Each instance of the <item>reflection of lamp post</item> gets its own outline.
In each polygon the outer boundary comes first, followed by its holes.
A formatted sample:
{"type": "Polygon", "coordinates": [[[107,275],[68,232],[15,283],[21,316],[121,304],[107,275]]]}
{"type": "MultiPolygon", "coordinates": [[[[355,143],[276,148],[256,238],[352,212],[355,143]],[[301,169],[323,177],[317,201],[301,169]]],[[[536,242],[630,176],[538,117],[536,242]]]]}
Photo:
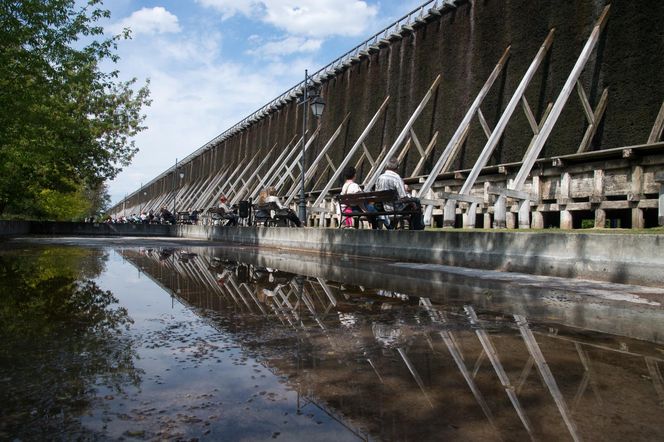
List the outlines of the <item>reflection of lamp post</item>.
{"type": "Polygon", "coordinates": [[[319,118],[322,114],[325,104],[325,103],[319,95],[317,90],[313,92],[309,98],[308,84],[309,78],[307,69],[305,71],[305,78],[304,82],[302,103],[303,107],[303,120],[301,158],[301,183],[299,209],[299,217],[306,227],[307,223],[306,218],[305,185],[305,161],[306,139],[307,122],[308,118],[307,108],[310,104],[314,118],[319,118]],[[311,98],[311,102],[308,101],[311,98]]]}

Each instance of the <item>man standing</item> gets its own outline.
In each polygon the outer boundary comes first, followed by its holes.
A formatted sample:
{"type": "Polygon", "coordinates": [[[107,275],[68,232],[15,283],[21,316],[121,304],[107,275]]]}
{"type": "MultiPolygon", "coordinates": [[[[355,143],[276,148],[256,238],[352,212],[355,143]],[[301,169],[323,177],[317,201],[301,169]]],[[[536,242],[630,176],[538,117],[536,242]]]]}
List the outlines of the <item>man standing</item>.
{"type": "MultiPolygon", "coordinates": [[[[379,191],[395,189],[400,199],[396,204],[395,210],[415,211],[415,213],[411,214],[409,226],[411,230],[423,230],[424,226],[420,201],[418,198],[409,197],[403,180],[396,171],[398,168],[398,159],[395,157],[391,157],[386,164],[385,171],[379,176],[375,185],[375,190],[379,191]]],[[[393,210],[391,205],[385,204],[385,210],[393,210]]]]}

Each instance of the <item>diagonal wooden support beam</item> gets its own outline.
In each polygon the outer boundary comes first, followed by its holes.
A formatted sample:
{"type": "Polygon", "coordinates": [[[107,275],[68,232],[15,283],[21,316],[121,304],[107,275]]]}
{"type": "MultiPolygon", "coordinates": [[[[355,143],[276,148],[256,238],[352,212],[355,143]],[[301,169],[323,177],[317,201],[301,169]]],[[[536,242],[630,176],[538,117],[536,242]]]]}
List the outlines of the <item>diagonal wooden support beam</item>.
{"type": "MultiPolygon", "coordinates": [[[[549,50],[553,41],[555,29],[551,29],[516,89],[513,95],[500,118],[473,167],[461,188],[459,193],[463,195],[468,195],[475,184],[482,169],[487,165],[490,158],[498,144],[514,112],[520,103],[527,110],[526,115],[530,115],[534,121],[534,117],[525,99],[525,92],[527,88],[549,50]]],[[[454,200],[450,200],[446,203],[444,219],[444,223],[449,227],[454,226],[456,203],[454,200]]],[[[468,212],[469,213],[476,208],[472,205],[468,212]]],[[[467,224],[474,226],[474,221],[467,224]]]]}
{"type": "Polygon", "coordinates": [[[485,353],[489,359],[496,374],[511,403],[528,434],[533,438],[534,431],[531,423],[524,409],[517,396],[515,389],[508,376],[500,360],[498,353],[487,332],[480,326],[478,318],[472,306],[467,305],[463,307],[468,316],[470,323],[475,327],[475,332],[485,353]]]}
{"type": "MultiPolygon", "coordinates": [[[[346,124],[350,116],[349,112],[344,118],[330,138],[328,140],[317,156],[311,164],[305,174],[305,187],[307,186],[318,170],[319,164],[325,157],[329,150],[341,133],[342,129],[346,124]]],[[[299,188],[301,185],[300,181],[301,173],[294,181],[288,193],[287,192],[288,197],[285,203],[288,206],[298,194],[299,188]]]]}
{"type": "MultiPolygon", "coordinates": [[[[590,113],[586,110],[586,115],[589,124],[585,131],[584,136],[576,153],[582,153],[588,151],[591,142],[597,131],[599,125],[602,119],[608,103],[608,88],[604,89],[596,108],[593,112],[590,106],[590,104],[582,88],[579,89],[579,95],[583,97],[582,100],[584,109],[586,109],[586,104],[591,111],[590,113]]],[[[580,88],[580,82],[577,81],[577,84],[580,88]]]]}
{"type": "MultiPolygon", "coordinates": [[[[283,186],[289,176],[294,180],[292,171],[297,167],[301,167],[301,159],[303,154],[302,150],[298,149],[294,161],[289,165],[285,164],[283,170],[284,172],[277,182],[274,186],[277,190],[278,193],[280,193],[283,186]]],[[[304,147],[304,154],[307,151],[316,139],[318,134],[320,133],[320,126],[318,126],[312,135],[307,141],[304,147]]]]}
{"type": "Polygon", "coordinates": [[[250,176],[246,181],[245,185],[238,191],[230,202],[229,206],[237,203],[241,200],[253,190],[251,186],[258,174],[272,157],[272,153],[277,146],[277,143],[275,143],[265,156],[259,165],[255,168],[253,172],[250,176]]]}
{"type": "Polygon", "coordinates": [[[358,139],[348,152],[345,157],[339,165],[337,169],[319,195],[315,202],[313,203],[312,208],[320,208],[330,190],[335,184],[344,169],[351,160],[368,135],[387,107],[391,96],[387,96],[381,105],[367,125],[358,139]]]}
{"type": "Polygon", "coordinates": [[[275,170],[282,164],[284,157],[288,156],[302,142],[302,137],[292,148],[291,146],[297,137],[295,134],[268,170],[262,177],[260,175],[257,184],[249,196],[250,199],[255,199],[258,195],[260,191],[264,188],[271,178],[275,170]]]}
{"type": "Polygon", "coordinates": [[[411,128],[430,100],[442,78],[440,73],[436,78],[411,116],[400,134],[385,155],[379,166],[373,174],[366,182],[365,187],[367,189],[373,188],[379,176],[382,172],[387,162],[396,152],[399,147],[405,140],[411,128]]]}
{"type": "Polygon", "coordinates": [[[581,437],[563,396],[533,334],[529,327],[525,317],[515,314],[514,317],[528,351],[534,360],[542,378],[550,393],[564,421],[571,436],[574,441],[582,441],[581,437]]]}
{"type": "Polygon", "coordinates": [[[660,109],[658,115],[651,131],[647,143],[650,144],[655,143],[661,140],[664,127],[664,101],[660,109]]]}
{"type": "MultiPolygon", "coordinates": [[[[515,177],[506,187],[510,190],[522,190],[526,180],[530,174],[533,166],[552,131],[566,104],[598,41],[607,21],[610,5],[607,5],[594,27],[568,78],[565,83],[541,129],[529,147],[523,160],[522,165],[515,177]]],[[[499,196],[494,206],[494,227],[503,229],[506,225],[506,196],[499,196]]],[[[530,200],[521,200],[519,210],[519,228],[530,228],[530,200]]]]}
{"type": "MultiPolygon", "coordinates": [[[[469,132],[471,122],[498,77],[506,64],[509,57],[511,47],[509,45],[501,56],[498,62],[477,95],[454,133],[443,151],[420,189],[419,194],[420,198],[425,197],[431,189],[439,174],[447,169],[458,153],[469,132]]],[[[427,206],[425,210],[425,223],[430,224],[431,214],[433,210],[433,206],[427,206]]]]}
{"type": "Polygon", "coordinates": [[[567,80],[554,104],[550,114],[543,126],[528,156],[524,158],[523,163],[512,184],[511,189],[516,190],[521,189],[531,171],[534,164],[562,112],[562,111],[574,89],[576,83],[589,59],[591,54],[594,49],[605,26],[610,8],[608,4],[604,9],[602,13],[573,68],[567,80]]]}

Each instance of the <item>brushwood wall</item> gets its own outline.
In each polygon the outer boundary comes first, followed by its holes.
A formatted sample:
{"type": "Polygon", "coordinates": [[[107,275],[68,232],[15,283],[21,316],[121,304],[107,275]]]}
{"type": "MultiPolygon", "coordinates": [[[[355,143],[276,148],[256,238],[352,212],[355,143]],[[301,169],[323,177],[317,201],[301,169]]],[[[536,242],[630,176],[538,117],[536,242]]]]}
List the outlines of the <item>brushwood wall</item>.
{"type": "MultiPolygon", "coordinates": [[[[478,0],[458,3],[458,7],[414,26],[412,30],[342,70],[322,83],[322,93],[327,105],[320,121],[309,118],[310,131],[319,123],[322,131],[307,155],[308,162],[313,159],[348,113],[350,117],[329,156],[338,163],[353,144],[387,95],[391,97],[389,106],[365,143],[375,155],[385,146],[391,145],[438,74],[443,77],[432,98],[413,128],[425,144],[437,130],[438,142],[424,169],[427,174],[507,46],[511,45],[510,59],[481,108],[491,126],[495,124],[550,29],[555,27],[555,38],[552,47],[527,90],[526,97],[537,118],[541,117],[548,103],[555,101],[603,8],[612,3],[606,28],[580,80],[594,106],[606,86],[609,90],[608,107],[590,149],[602,149],[645,143],[664,97],[664,84],[661,80],[664,64],[664,2],[649,0],[478,0]]],[[[293,138],[301,133],[302,118],[301,109],[293,99],[243,130],[184,164],[186,181],[198,180],[253,155],[262,147],[284,149],[293,138]]],[[[547,157],[576,152],[587,124],[581,103],[575,93],[570,99],[541,155],[547,157]]],[[[492,165],[520,161],[533,134],[524,113],[517,109],[491,161],[492,165]]],[[[476,121],[460,154],[453,165],[455,169],[471,167],[487,139],[476,121]]],[[[171,173],[145,187],[148,199],[171,191],[174,178],[171,173]]],[[[401,167],[407,176],[418,159],[414,151],[401,167]]],[[[360,170],[361,178],[368,170],[360,170]]]]}

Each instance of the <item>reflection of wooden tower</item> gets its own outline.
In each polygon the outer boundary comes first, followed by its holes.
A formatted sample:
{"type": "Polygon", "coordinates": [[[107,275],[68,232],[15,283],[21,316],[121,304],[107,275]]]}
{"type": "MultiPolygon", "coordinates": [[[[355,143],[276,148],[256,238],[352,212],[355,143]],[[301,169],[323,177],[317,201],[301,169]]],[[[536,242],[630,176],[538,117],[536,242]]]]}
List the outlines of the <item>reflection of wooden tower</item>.
{"type": "MultiPolygon", "coordinates": [[[[524,403],[524,388],[535,367],[545,392],[550,396],[564,426],[573,440],[581,440],[582,435],[574,420],[583,410],[579,405],[589,386],[598,406],[605,402],[589,351],[600,351],[643,362],[643,376],[648,376],[652,383],[652,393],[660,407],[664,408],[664,383],[661,372],[662,359],[651,354],[642,354],[625,346],[618,348],[595,342],[590,343],[553,332],[543,333],[532,330],[524,316],[513,315],[514,325],[519,331],[519,335],[509,335],[510,342],[519,343],[527,355],[519,376],[510,376],[504,365],[513,355],[499,353],[500,345],[492,338],[472,306],[463,307],[472,333],[455,332],[444,309],[431,303],[428,298],[420,298],[419,304],[437,330],[433,334],[430,328],[410,328],[408,338],[391,346],[373,345],[383,348],[384,354],[367,352],[368,339],[377,340],[368,321],[359,320],[351,326],[342,326],[339,312],[352,306],[356,299],[378,303],[381,298],[378,291],[364,288],[365,297],[347,295],[341,285],[318,278],[290,277],[272,287],[273,295],[262,299],[258,292],[261,287],[252,283],[254,269],[250,269],[249,282],[239,282],[232,265],[226,268],[201,255],[176,251],[160,254],[153,250],[140,255],[128,249],[121,254],[182,303],[199,308],[218,309],[224,305],[233,305],[239,311],[253,314],[259,320],[295,330],[299,339],[311,339],[316,336],[324,336],[325,340],[316,340],[317,345],[325,345],[347,367],[357,370],[357,361],[366,361],[366,367],[381,388],[390,388],[383,371],[390,367],[390,377],[398,373],[420,389],[422,402],[426,407],[435,409],[441,405],[432,385],[421,375],[428,369],[417,356],[413,357],[410,344],[417,338],[428,343],[432,358],[452,362],[489,425],[500,435],[499,409],[491,409],[496,399],[486,400],[491,387],[478,381],[478,374],[484,360],[489,360],[493,379],[508,398],[515,417],[531,439],[538,439],[537,427],[533,425],[534,414],[524,403]],[[579,362],[567,371],[582,373],[575,394],[566,399],[540,345],[542,337],[573,346],[571,350],[579,362]],[[462,349],[479,343],[477,361],[472,365],[462,349]],[[435,350],[433,336],[440,336],[448,353],[435,350]],[[402,364],[403,371],[395,371],[393,366],[402,364]]],[[[310,370],[300,379],[311,384],[297,387],[303,394],[302,404],[314,404],[341,421],[341,415],[315,398],[320,393],[309,389],[317,383],[314,370],[310,370]]],[[[360,430],[351,426],[350,430],[363,435],[360,430]]],[[[389,302],[395,302],[394,298],[385,298],[389,302]]]]}

